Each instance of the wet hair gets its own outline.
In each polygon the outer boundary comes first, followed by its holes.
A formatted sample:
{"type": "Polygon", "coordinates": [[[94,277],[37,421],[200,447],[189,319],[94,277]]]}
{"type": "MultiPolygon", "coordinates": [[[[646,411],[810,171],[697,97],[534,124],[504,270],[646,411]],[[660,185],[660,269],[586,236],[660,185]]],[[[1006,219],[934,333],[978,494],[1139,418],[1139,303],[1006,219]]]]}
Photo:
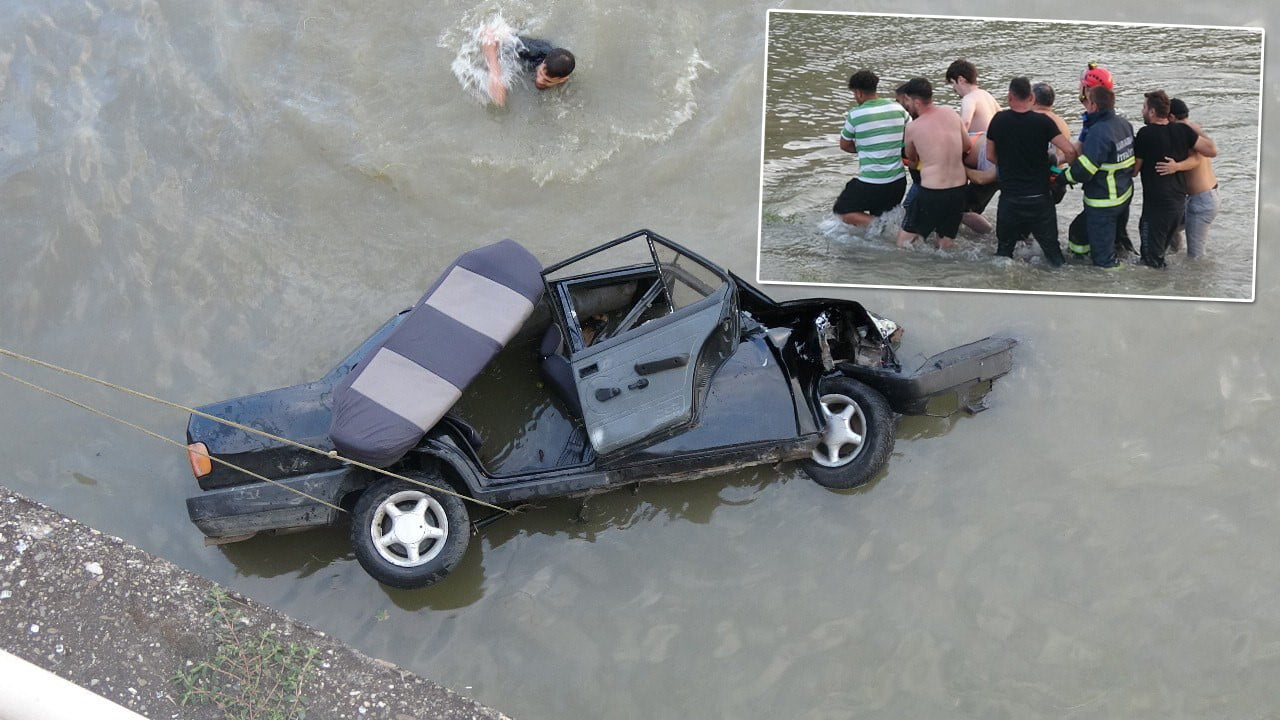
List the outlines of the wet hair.
{"type": "Polygon", "coordinates": [[[1101,85],[1088,88],[1088,95],[1090,100],[1096,105],[1099,110],[1113,109],[1115,104],[1115,95],[1113,90],[1104,86],[1101,85]]]}
{"type": "Polygon", "coordinates": [[[948,83],[963,77],[970,84],[976,84],[977,80],[977,68],[970,62],[963,59],[957,59],[950,64],[945,73],[945,79],[948,83]]]}
{"type": "Polygon", "coordinates": [[[1181,120],[1186,120],[1189,115],[1189,109],[1185,102],[1179,98],[1172,98],[1170,101],[1170,114],[1174,119],[1181,120]]]}
{"type": "Polygon", "coordinates": [[[1168,118],[1170,114],[1170,108],[1171,102],[1167,94],[1164,90],[1157,90],[1145,93],[1146,102],[1149,109],[1155,114],[1157,118],[1168,118]]]}
{"type": "Polygon", "coordinates": [[[1009,86],[1009,94],[1016,99],[1023,101],[1029,101],[1033,99],[1031,84],[1028,78],[1024,76],[1019,76],[1012,79],[1009,86]]]}
{"type": "Polygon", "coordinates": [[[1046,82],[1037,82],[1032,86],[1031,90],[1036,104],[1045,107],[1053,107],[1055,100],[1055,92],[1052,86],[1046,82]]]}
{"type": "Polygon", "coordinates": [[[544,62],[547,76],[557,78],[566,77],[572,73],[575,68],[576,63],[574,55],[568,50],[563,48],[555,48],[546,55],[544,62]]]}
{"type": "Polygon", "coordinates": [[[879,82],[879,78],[873,71],[866,69],[860,69],[851,76],[848,82],[848,86],[850,90],[861,91],[865,93],[876,93],[879,82]]]}
{"type": "Polygon", "coordinates": [[[916,99],[928,101],[932,101],[933,89],[932,85],[925,77],[914,77],[900,87],[902,94],[916,99]]]}
{"type": "Polygon", "coordinates": [[[895,88],[895,95],[898,96],[904,96],[904,97],[908,95],[908,83],[903,83],[895,88]]]}

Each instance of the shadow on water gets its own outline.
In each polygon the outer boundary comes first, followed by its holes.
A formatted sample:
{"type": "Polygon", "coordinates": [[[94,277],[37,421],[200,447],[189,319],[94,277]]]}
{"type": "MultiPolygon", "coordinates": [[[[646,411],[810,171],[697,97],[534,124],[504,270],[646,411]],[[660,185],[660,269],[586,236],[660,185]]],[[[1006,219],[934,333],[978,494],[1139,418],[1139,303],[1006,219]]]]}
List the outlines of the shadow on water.
{"type": "Polygon", "coordinates": [[[332,567],[336,561],[354,558],[349,539],[349,526],[344,523],[336,526],[317,528],[295,533],[259,535],[244,541],[217,546],[225,557],[242,576],[270,578],[288,574],[306,578],[332,567]]]}

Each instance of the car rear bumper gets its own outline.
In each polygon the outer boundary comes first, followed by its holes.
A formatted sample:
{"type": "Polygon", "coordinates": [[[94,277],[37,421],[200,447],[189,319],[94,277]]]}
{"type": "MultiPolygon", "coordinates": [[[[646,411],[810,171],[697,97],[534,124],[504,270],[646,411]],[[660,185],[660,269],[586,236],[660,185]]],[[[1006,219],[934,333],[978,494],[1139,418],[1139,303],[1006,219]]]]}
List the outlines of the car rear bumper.
{"type": "Polygon", "coordinates": [[[359,475],[345,469],[309,474],[272,483],[260,482],[207,491],[186,500],[189,518],[207,536],[213,538],[228,538],[245,536],[260,532],[334,524],[343,513],[335,508],[348,493],[366,485],[359,475]]]}
{"type": "Polygon", "coordinates": [[[982,401],[993,380],[1007,374],[1012,369],[1012,351],[1017,342],[1010,338],[991,337],[950,349],[931,357],[912,374],[904,374],[844,363],[839,368],[848,376],[866,383],[882,393],[896,412],[909,415],[934,414],[949,414],[958,408],[973,413],[985,409],[982,401]],[[930,401],[953,394],[957,404],[945,413],[936,412],[930,401]]]}

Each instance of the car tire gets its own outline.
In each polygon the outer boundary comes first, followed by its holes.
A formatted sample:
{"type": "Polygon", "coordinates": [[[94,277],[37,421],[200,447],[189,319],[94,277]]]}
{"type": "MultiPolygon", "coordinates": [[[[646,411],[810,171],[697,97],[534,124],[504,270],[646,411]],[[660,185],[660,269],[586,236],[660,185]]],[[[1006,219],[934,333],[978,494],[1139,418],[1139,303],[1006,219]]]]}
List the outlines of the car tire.
{"type": "Polygon", "coordinates": [[[819,405],[825,424],[823,437],[810,458],[802,461],[804,471],[819,484],[830,489],[851,489],[869,482],[887,462],[894,444],[894,414],[884,397],[877,391],[858,381],[843,376],[825,379],[820,387],[819,405]]]}
{"type": "MultiPolygon", "coordinates": [[[[396,588],[409,589],[428,586],[444,578],[462,559],[470,540],[470,525],[464,501],[456,496],[389,477],[372,485],[359,497],[352,514],[352,544],[357,559],[367,573],[383,584],[396,588]]],[[[423,481],[435,485],[444,485],[438,476],[426,476],[423,481]]]]}

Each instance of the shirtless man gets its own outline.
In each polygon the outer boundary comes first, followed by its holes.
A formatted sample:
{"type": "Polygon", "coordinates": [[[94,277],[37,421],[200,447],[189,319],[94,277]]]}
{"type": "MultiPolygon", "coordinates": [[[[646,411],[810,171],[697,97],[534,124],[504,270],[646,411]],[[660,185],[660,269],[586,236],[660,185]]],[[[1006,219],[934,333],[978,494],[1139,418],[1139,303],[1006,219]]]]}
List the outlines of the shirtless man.
{"type": "MultiPolygon", "coordinates": [[[[1066,121],[1053,110],[1055,99],[1055,91],[1049,83],[1043,82],[1038,82],[1032,85],[1033,102],[1032,110],[1049,116],[1054,122],[1064,137],[1070,138],[1071,133],[1066,121]]],[[[1059,150],[1057,154],[1060,162],[1064,162],[1063,153],[1059,150]]]]}
{"type": "MultiPolygon", "coordinates": [[[[1186,257],[1197,258],[1203,254],[1210,224],[1215,218],[1219,208],[1218,182],[1212,168],[1211,156],[1195,152],[1181,163],[1157,162],[1157,169],[1162,174],[1182,170],[1188,195],[1185,214],[1186,257]]],[[[1170,100],[1172,122],[1190,125],[1203,138],[1208,139],[1199,125],[1188,120],[1189,110],[1185,102],[1177,97],[1170,100]]],[[[1216,144],[1212,148],[1216,154],[1216,144]]]]}
{"type": "MultiPolygon", "coordinates": [[[[975,66],[967,60],[959,59],[950,64],[945,75],[946,81],[961,98],[960,118],[967,133],[971,136],[979,136],[984,135],[991,119],[1000,109],[999,104],[991,94],[977,85],[977,71],[975,66]]],[[[981,170],[991,166],[985,160],[985,142],[979,137],[974,143],[975,151],[965,158],[966,166],[981,170]]]]}
{"type": "Polygon", "coordinates": [[[932,101],[933,89],[927,78],[917,77],[908,81],[902,88],[908,104],[907,110],[916,118],[905,127],[905,152],[909,165],[919,165],[921,178],[919,194],[908,210],[897,239],[898,248],[906,248],[918,237],[927,237],[930,232],[937,232],[939,249],[947,249],[953,244],[963,215],[966,197],[966,178],[963,158],[972,145],[957,112],[949,108],[935,106],[932,101]]]}
{"type": "MultiPolygon", "coordinates": [[[[1000,109],[999,104],[991,94],[977,85],[977,71],[975,66],[967,60],[958,59],[951,63],[945,74],[945,80],[961,98],[960,118],[966,131],[972,139],[972,151],[966,154],[964,161],[966,166],[979,171],[987,171],[994,168],[994,164],[986,159],[985,133],[991,119],[1000,109]]],[[[981,215],[998,189],[997,183],[992,181],[985,183],[974,183],[969,186],[966,210],[963,220],[964,224],[977,232],[985,234],[991,231],[992,225],[981,215]]]]}

